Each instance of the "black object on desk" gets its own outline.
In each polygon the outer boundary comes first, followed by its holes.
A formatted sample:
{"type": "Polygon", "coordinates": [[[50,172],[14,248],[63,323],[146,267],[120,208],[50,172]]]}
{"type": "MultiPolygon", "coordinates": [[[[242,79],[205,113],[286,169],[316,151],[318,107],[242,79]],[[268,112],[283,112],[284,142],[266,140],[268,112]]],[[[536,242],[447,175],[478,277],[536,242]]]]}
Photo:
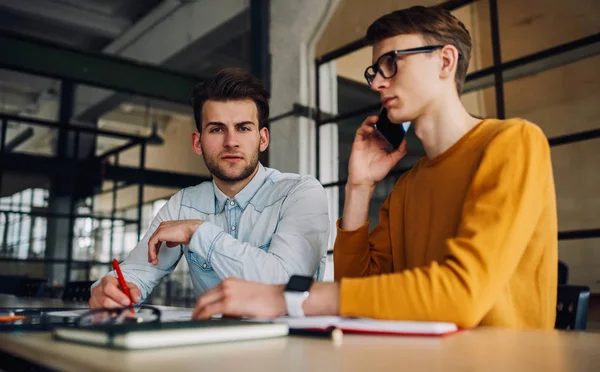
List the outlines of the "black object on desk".
{"type": "Polygon", "coordinates": [[[53,337],[57,339],[96,346],[121,349],[144,349],[170,347],[186,345],[262,339],[285,336],[288,334],[288,326],[282,323],[262,322],[235,320],[205,320],[203,321],[164,322],[158,322],[131,324],[105,324],[82,327],[75,327],[57,328],[53,330],[53,337]]]}

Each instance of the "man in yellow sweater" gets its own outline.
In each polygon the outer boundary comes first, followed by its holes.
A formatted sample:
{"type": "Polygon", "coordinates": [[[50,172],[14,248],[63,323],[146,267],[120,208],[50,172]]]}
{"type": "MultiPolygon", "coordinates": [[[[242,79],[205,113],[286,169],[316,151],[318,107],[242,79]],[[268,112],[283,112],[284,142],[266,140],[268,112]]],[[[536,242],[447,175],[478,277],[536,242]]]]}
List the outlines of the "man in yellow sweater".
{"type": "Polygon", "coordinates": [[[381,209],[379,225],[369,233],[368,208],[375,185],[384,178],[405,154],[406,143],[388,154],[386,141],[374,134],[377,117],[368,117],[357,132],[352,149],[343,215],[338,222],[338,233],[334,249],[335,283],[315,283],[304,291],[303,299],[294,301],[287,294],[307,284],[289,282],[284,292],[284,286],[272,286],[231,279],[199,298],[194,315],[201,318],[217,313],[248,316],[269,317],[289,313],[293,315],[339,315],[401,320],[448,321],[467,328],[483,325],[523,328],[553,328],[555,319],[557,272],[557,214],[549,145],[542,131],[536,126],[522,119],[498,120],[481,120],[470,115],[461,103],[459,95],[465,79],[471,50],[471,39],[463,24],[449,13],[438,8],[414,7],[385,15],[373,23],[367,31],[367,38],[373,45],[373,65],[367,68],[365,76],[371,88],[378,92],[392,123],[411,121],[427,155],[401,177],[381,209]]]}

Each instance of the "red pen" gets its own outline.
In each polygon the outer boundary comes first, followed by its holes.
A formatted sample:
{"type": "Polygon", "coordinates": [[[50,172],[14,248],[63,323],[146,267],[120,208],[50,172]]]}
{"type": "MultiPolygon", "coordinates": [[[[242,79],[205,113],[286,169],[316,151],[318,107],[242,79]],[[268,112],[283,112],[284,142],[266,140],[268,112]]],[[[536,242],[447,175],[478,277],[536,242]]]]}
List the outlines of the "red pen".
{"type": "Polygon", "coordinates": [[[130,300],[130,305],[133,305],[134,303],[133,299],[126,283],[119,264],[117,260],[118,259],[113,259],[112,264],[114,270],[116,271],[119,284],[123,292],[127,295],[130,300]]]}

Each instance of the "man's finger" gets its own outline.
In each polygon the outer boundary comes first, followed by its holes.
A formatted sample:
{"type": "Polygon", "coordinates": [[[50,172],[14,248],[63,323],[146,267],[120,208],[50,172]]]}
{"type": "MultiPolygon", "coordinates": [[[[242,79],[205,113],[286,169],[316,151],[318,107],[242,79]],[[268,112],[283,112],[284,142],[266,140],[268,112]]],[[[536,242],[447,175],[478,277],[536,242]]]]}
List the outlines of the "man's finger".
{"type": "Polygon", "coordinates": [[[104,295],[113,301],[121,307],[131,305],[131,301],[119,287],[115,285],[107,285],[104,289],[104,295]]]}
{"type": "Polygon", "coordinates": [[[180,243],[174,242],[166,242],[166,246],[169,248],[173,248],[178,246],[179,244],[180,246],[180,243]]]}
{"type": "Polygon", "coordinates": [[[403,155],[406,154],[407,148],[407,143],[406,139],[403,139],[399,147],[398,146],[398,151],[402,153],[403,155]]]}
{"type": "Polygon", "coordinates": [[[128,283],[128,286],[132,297],[135,303],[139,303],[141,298],[141,292],[138,287],[134,284],[132,283],[128,283]]]}
{"type": "Polygon", "coordinates": [[[102,296],[98,299],[99,307],[102,308],[120,308],[124,307],[124,305],[115,301],[111,298],[107,296],[102,296]]]}
{"type": "Polygon", "coordinates": [[[90,309],[94,309],[99,308],[101,307],[97,300],[96,301],[96,296],[92,296],[89,301],[89,303],[90,309]]]}
{"type": "Polygon", "coordinates": [[[156,240],[156,242],[154,242],[154,246],[152,248],[152,253],[154,254],[154,258],[152,260],[152,264],[154,265],[158,265],[158,253],[160,250],[160,246],[162,245],[162,241],[160,240],[156,240]]]}
{"type": "Polygon", "coordinates": [[[407,153],[406,148],[406,140],[403,140],[399,147],[394,151],[390,153],[390,155],[395,163],[398,163],[406,154],[407,153]]]}
{"type": "Polygon", "coordinates": [[[156,236],[156,230],[151,236],[148,242],[148,262],[150,263],[154,261],[154,248],[156,236]]]}
{"type": "Polygon", "coordinates": [[[199,297],[197,302],[197,306],[205,306],[209,304],[214,302],[219,301],[223,298],[224,294],[220,285],[218,286],[213,288],[209,290],[199,297]]]}
{"type": "Polygon", "coordinates": [[[357,130],[357,134],[364,135],[362,136],[372,133],[374,130],[374,126],[372,125],[376,124],[378,118],[376,116],[372,116],[367,118],[357,130]]]}
{"type": "Polygon", "coordinates": [[[148,243],[149,262],[155,265],[159,264],[158,263],[158,252],[162,243],[159,236],[158,236],[157,232],[155,232],[150,239],[148,243]]]}
{"type": "Polygon", "coordinates": [[[201,312],[205,308],[212,305],[212,304],[217,303],[223,300],[223,293],[221,289],[217,286],[218,287],[213,288],[205,293],[199,297],[197,303],[193,312],[193,319],[196,314],[201,312]]]}
{"type": "Polygon", "coordinates": [[[379,119],[379,117],[374,115],[370,116],[369,116],[364,120],[363,125],[364,126],[372,126],[372,124],[376,123],[379,119]]]}
{"type": "Polygon", "coordinates": [[[201,308],[196,308],[192,316],[192,319],[208,319],[212,316],[218,314],[223,314],[224,303],[221,299],[221,301],[215,302],[201,308]]]}
{"type": "Polygon", "coordinates": [[[363,138],[367,138],[369,136],[374,133],[375,130],[374,127],[370,126],[361,126],[357,131],[357,136],[359,136],[363,138]]]}

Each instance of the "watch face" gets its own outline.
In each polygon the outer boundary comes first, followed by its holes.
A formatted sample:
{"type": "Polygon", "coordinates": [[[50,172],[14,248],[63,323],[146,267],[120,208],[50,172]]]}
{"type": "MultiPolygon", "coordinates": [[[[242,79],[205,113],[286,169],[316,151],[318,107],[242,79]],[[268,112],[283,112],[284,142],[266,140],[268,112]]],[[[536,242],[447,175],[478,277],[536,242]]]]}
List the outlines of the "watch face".
{"type": "Polygon", "coordinates": [[[309,290],[311,286],[313,281],[312,277],[305,276],[301,276],[294,275],[290,279],[284,291],[304,292],[309,290]]]}

